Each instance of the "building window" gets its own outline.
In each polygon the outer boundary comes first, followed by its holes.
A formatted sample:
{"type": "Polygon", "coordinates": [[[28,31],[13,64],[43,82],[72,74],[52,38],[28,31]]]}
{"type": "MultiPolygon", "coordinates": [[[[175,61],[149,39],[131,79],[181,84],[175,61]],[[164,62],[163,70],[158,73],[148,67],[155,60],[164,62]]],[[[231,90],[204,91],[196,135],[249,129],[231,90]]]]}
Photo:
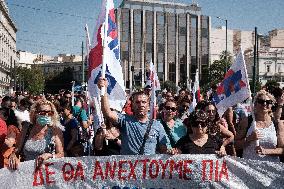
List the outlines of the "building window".
{"type": "Polygon", "coordinates": [[[168,13],[167,15],[167,19],[168,29],[167,27],[168,36],[167,40],[168,40],[168,60],[167,59],[169,67],[168,65],[169,71],[168,69],[169,76],[169,80],[175,82],[176,82],[176,28],[177,30],[176,23],[176,15],[172,13],[168,13]]]}
{"type": "Polygon", "coordinates": [[[182,82],[180,83],[185,84],[187,79],[187,68],[186,64],[187,60],[186,53],[187,44],[186,35],[187,34],[186,27],[186,14],[182,13],[184,14],[179,14],[179,21],[178,25],[179,31],[179,46],[178,50],[179,64],[178,63],[179,69],[179,82],[182,82]]]}
{"type": "Polygon", "coordinates": [[[271,65],[266,65],[266,71],[268,74],[271,70],[271,65]]]}
{"type": "Polygon", "coordinates": [[[164,79],[164,67],[165,59],[164,61],[165,54],[164,56],[165,48],[165,16],[163,12],[157,12],[157,70],[159,78],[162,82],[164,79]]]}

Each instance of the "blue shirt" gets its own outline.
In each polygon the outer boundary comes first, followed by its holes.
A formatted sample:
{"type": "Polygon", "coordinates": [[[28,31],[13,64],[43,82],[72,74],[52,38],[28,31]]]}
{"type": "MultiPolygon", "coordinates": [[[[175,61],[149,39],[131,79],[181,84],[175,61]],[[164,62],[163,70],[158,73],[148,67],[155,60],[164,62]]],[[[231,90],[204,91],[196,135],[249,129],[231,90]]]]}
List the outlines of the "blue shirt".
{"type": "MultiPolygon", "coordinates": [[[[146,132],[149,121],[145,123],[142,123],[138,121],[135,117],[123,114],[118,114],[118,121],[121,134],[121,155],[138,155],[139,153],[140,148],[142,145],[143,139],[146,132]]],[[[162,125],[159,121],[155,120],[154,120],[150,131],[148,139],[146,141],[144,151],[144,155],[149,155],[156,154],[156,147],[160,145],[167,146],[168,146],[169,140],[168,140],[164,129],[162,125]]]]}
{"type": "Polygon", "coordinates": [[[183,123],[181,119],[177,118],[176,120],[175,118],[175,122],[173,127],[171,128],[169,128],[169,127],[165,122],[161,120],[161,124],[162,123],[164,124],[164,128],[168,131],[165,132],[169,135],[171,135],[167,137],[172,139],[172,143],[171,146],[173,147],[177,142],[177,141],[187,134],[187,129],[183,123]]]}
{"type": "Polygon", "coordinates": [[[80,117],[82,121],[87,121],[88,119],[86,111],[83,107],[82,110],[81,109],[81,108],[75,105],[74,107],[73,105],[73,109],[72,113],[75,118],[77,118],[79,115],[80,114],[80,117]],[[81,115],[80,112],[80,110],[81,111],[81,115]]]}

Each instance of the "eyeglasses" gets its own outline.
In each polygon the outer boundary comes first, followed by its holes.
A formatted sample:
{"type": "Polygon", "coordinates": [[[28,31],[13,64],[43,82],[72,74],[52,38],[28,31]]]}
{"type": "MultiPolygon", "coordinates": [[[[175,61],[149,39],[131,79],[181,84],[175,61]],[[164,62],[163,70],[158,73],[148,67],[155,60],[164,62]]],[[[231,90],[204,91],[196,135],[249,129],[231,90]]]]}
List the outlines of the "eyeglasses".
{"type": "Polygon", "coordinates": [[[257,99],[256,102],[262,105],[266,105],[264,104],[268,105],[272,105],[273,103],[273,101],[271,100],[257,99]]]}
{"type": "Polygon", "coordinates": [[[171,110],[173,112],[175,112],[177,110],[176,107],[165,106],[164,108],[168,111],[171,110]]]}
{"type": "Polygon", "coordinates": [[[200,126],[203,128],[207,127],[207,126],[206,122],[197,121],[199,122],[194,122],[196,123],[192,124],[193,125],[191,126],[196,128],[200,126]]]}
{"type": "Polygon", "coordinates": [[[54,112],[50,110],[41,110],[36,112],[38,113],[36,114],[41,115],[47,115],[51,116],[54,115],[54,112]]]}

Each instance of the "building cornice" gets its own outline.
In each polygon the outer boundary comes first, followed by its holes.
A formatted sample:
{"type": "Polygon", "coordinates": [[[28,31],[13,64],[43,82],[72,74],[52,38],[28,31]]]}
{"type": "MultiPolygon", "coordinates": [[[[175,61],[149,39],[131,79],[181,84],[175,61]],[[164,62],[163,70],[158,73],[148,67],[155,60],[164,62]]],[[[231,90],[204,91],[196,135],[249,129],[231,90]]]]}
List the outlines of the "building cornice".
{"type": "Polygon", "coordinates": [[[200,7],[196,4],[186,4],[174,2],[165,1],[153,0],[123,0],[121,4],[122,7],[125,4],[148,4],[164,6],[179,8],[188,9],[194,11],[201,11],[201,7],[200,7]]]}
{"type": "Polygon", "coordinates": [[[6,7],[5,1],[1,0],[0,1],[0,10],[7,19],[11,27],[14,29],[15,33],[17,32],[17,29],[15,24],[11,18],[8,12],[7,5],[6,7]]]}

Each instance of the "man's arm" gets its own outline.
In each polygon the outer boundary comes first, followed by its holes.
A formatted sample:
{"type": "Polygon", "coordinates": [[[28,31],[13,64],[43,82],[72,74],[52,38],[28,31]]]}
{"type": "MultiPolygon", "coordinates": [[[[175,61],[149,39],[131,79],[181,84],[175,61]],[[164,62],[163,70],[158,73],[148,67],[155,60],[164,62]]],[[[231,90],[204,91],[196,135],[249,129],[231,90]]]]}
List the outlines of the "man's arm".
{"type": "MultiPolygon", "coordinates": [[[[116,123],[117,125],[118,121],[118,116],[116,112],[112,111],[111,111],[109,103],[108,96],[107,94],[104,94],[104,96],[101,96],[101,109],[103,114],[105,118],[109,119],[112,123],[116,123]]],[[[107,88],[107,80],[104,78],[100,78],[98,82],[98,87],[101,89],[103,87],[107,88]]]]}

